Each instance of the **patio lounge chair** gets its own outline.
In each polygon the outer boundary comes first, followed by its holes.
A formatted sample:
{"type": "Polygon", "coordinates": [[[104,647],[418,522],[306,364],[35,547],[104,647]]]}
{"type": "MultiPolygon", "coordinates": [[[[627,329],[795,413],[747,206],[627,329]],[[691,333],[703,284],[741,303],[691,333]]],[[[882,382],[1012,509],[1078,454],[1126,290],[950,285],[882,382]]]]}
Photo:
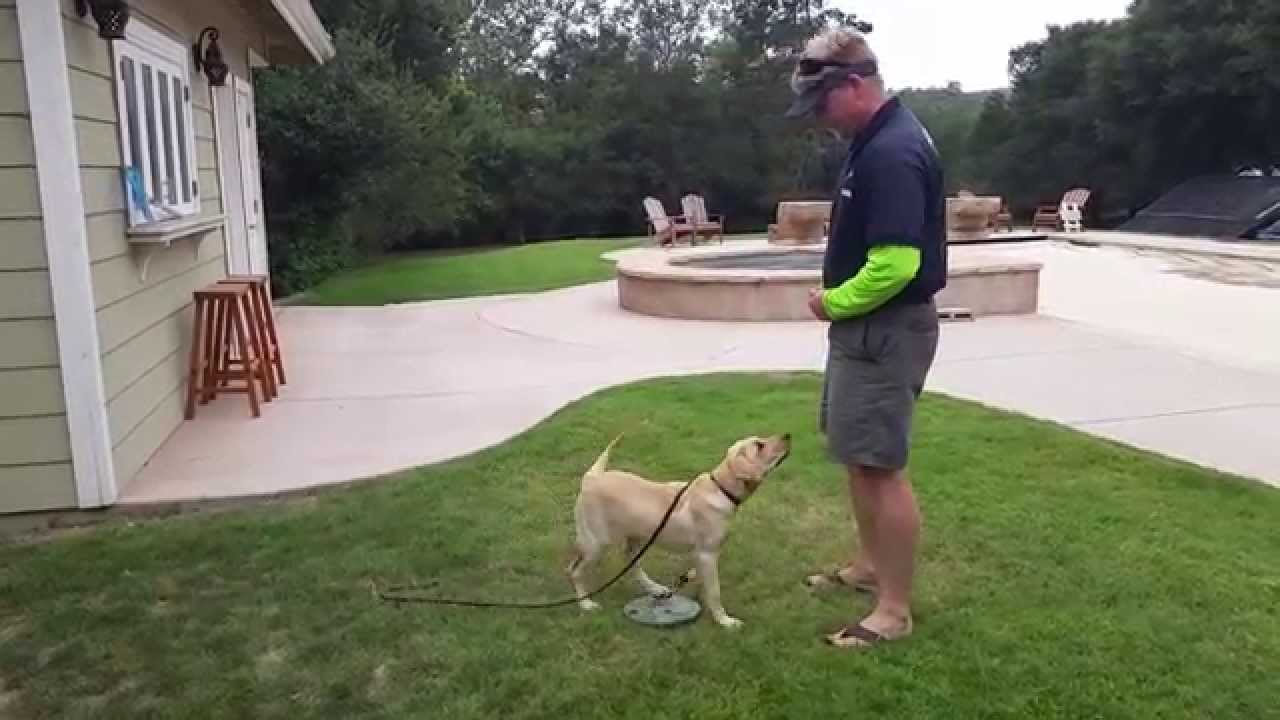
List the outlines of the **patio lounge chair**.
{"type": "Polygon", "coordinates": [[[1079,231],[1083,229],[1082,220],[1084,207],[1090,197],[1091,191],[1084,188],[1076,188],[1066,192],[1057,206],[1049,205],[1042,205],[1037,209],[1033,221],[1033,230],[1038,230],[1042,228],[1053,230],[1079,231]]]}
{"type": "Polygon", "coordinates": [[[651,197],[646,197],[643,202],[648,220],[648,233],[651,240],[661,246],[672,246],[682,237],[689,237],[692,241],[695,236],[695,227],[683,216],[668,216],[662,204],[658,199],[651,197]]]}
{"type": "Polygon", "coordinates": [[[723,217],[719,215],[708,215],[704,198],[695,194],[690,194],[682,197],[682,207],[685,217],[694,228],[694,242],[700,236],[704,236],[709,239],[716,238],[723,244],[723,217]]]}
{"type": "Polygon", "coordinates": [[[993,232],[998,232],[1002,226],[1011,232],[1014,230],[1012,215],[1006,203],[1002,202],[999,211],[992,216],[990,222],[990,227],[993,232]]]}

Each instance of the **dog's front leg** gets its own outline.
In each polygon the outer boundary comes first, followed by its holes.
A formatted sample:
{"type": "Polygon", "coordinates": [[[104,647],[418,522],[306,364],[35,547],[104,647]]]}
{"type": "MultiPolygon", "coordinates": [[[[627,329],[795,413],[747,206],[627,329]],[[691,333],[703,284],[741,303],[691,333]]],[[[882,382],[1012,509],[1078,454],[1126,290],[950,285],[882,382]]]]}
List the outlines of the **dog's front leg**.
{"type": "Polygon", "coordinates": [[[741,621],[727,614],[721,603],[718,570],[718,555],[715,551],[699,550],[695,552],[695,562],[698,574],[702,583],[702,594],[705,605],[715,621],[724,628],[735,628],[743,625],[741,621]]]}

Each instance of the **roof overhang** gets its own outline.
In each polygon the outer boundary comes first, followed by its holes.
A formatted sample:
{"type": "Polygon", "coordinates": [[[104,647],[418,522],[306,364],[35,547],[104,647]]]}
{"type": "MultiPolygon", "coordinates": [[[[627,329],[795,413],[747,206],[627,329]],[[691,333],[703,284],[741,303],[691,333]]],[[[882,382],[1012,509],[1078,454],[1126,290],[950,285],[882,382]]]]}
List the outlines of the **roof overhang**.
{"type": "Polygon", "coordinates": [[[270,0],[270,4],[279,18],[289,29],[314,62],[320,64],[330,61],[337,55],[332,37],[324,26],[309,0],[270,0]]]}

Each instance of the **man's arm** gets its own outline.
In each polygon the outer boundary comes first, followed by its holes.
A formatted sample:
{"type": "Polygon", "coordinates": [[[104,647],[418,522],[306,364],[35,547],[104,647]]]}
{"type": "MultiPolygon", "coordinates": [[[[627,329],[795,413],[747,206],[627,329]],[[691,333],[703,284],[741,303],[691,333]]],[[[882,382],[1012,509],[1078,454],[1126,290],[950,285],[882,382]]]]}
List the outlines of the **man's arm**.
{"type": "Polygon", "coordinates": [[[922,238],[926,210],[925,179],[917,157],[910,153],[882,148],[866,155],[861,162],[863,177],[868,178],[858,200],[866,204],[866,236],[871,242],[866,263],[858,273],[839,287],[823,292],[822,307],[832,321],[860,316],[873,311],[902,291],[918,273],[922,262],[922,238]]]}
{"type": "Polygon", "coordinates": [[[856,275],[837,288],[826,290],[823,294],[822,303],[828,317],[834,321],[860,316],[875,310],[900,292],[918,273],[921,262],[920,248],[908,245],[877,245],[869,252],[866,264],[856,275]]]}

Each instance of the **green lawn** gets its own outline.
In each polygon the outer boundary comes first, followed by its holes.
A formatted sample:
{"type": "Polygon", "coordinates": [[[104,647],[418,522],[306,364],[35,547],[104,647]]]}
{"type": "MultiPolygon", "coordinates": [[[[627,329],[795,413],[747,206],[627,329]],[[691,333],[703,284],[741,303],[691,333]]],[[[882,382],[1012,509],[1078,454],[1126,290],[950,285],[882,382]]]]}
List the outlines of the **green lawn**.
{"type": "Polygon", "coordinates": [[[298,301],[304,304],[368,306],[495,294],[534,292],[611,279],[613,275],[613,264],[600,258],[602,253],[638,244],[641,240],[633,239],[584,239],[549,242],[472,252],[424,253],[389,259],[333,277],[307,292],[298,301]]]}
{"type": "MultiPolygon", "coordinates": [[[[1262,718],[1280,715],[1276,692],[1280,668],[1280,492],[950,399],[928,396],[920,408],[914,473],[926,521],[914,637],[869,653],[836,651],[821,642],[821,632],[866,610],[866,600],[848,595],[812,595],[800,585],[805,571],[828,568],[843,556],[849,534],[841,474],[825,461],[813,429],[817,379],[807,375],[711,376],[658,381],[609,390],[573,405],[519,438],[475,456],[302,500],[225,513],[104,527],[42,543],[0,547],[0,715],[22,718],[636,718],[1262,718]],[[661,478],[686,479],[712,466],[739,435],[792,431],[795,453],[738,515],[721,564],[726,607],[747,624],[737,632],[724,631],[705,617],[683,630],[655,630],[630,624],[619,611],[634,590],[625,582],[604,594],[605,611],[585,616],[575,608],[523,611],[381,606],[371,597],[370,582],[439,581],[442,591],[471,598],[539,600],[565,596],[564,563],[578,478],[609,438],[625,430],[613,465],[661,478]]],[[[687,565],[657,550],[646,566],[656,578],[670,579],[687,565]]],[[[616,554],[601,567],[600,581],[621,565],[616,554]]]]}

